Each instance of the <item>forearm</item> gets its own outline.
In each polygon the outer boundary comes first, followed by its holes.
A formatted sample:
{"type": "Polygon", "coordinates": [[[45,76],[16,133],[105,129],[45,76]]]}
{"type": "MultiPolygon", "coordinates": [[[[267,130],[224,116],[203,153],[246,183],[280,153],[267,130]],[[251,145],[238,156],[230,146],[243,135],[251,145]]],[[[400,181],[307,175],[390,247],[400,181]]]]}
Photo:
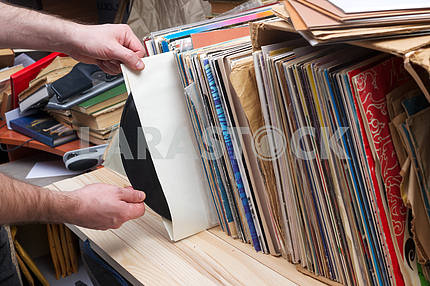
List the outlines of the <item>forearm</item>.
{"type": "Polygon", "coordinates": [[[69,216],[75,212],[79,207],[79,202],[74,198],[64,193],[56,192],[15,180],[0,173],[0,224],[6,224],[28,222],[51,222],[53,223],[70,221],[69,216]]]}
{"type": "Polygon", "coordinates": [[[76,45],[73,41],[76,39],[75,33],[82,25],[68,21],[52,16],[43,14],[26,9],[0,3],[0,28],[0,48],[26,48],[38,50],[69,52],[76,45]]]}
{"type": "Polygon", "coordinates": [[[109,24],[101,25],[83,25],[33,11],[8,5],[0,2],[0,48],[26,48],[38,50],[63,52],[79,61],[90,64],[97,64],[106,72],[112,74],[117,74],[121,72],[120,64],[124,64],[128,67],[135,70],[142,70],[144,65],[140,58],[145,56],[144,47],[128,25],[113,25],[109,24]]]}

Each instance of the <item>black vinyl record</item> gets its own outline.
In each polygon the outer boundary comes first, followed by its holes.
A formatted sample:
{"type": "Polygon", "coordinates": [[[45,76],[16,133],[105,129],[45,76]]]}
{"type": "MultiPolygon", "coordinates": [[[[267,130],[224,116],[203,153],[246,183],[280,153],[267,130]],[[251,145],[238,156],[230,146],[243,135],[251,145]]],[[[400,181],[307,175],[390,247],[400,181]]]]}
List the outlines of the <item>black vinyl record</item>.
{"type": "Polygon", "coordinates": [[[119,143],[122,163],[128,178],[134,189],[144,191],[146,195],[145,203],[154,211],[165,218],[171,220],[171,214],[154,166],[141,125],[138,112],[135,105],[132,94],[130,94],[125,104],[121,119],[120,127],[124,133],[120,134],[119,143]],[[144,150],[145,154],[138,155],[139,150],[144,150]]]}

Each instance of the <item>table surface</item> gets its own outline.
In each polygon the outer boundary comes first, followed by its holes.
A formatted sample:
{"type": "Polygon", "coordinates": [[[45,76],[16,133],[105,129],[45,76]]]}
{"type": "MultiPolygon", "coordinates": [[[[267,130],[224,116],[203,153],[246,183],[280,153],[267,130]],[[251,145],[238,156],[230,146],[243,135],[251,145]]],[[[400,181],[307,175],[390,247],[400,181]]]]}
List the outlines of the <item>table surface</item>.
{"type": "MultiPolygon", "coordinates": [[[[255,252],[251,246],[226,236],[219,227],[204,231],[190,237],[177,242],[171,242],[159,216],[149,209],[143,217],[128,222],[116,230],[99,231],[68,225],[82,240],[89,239],[94,250],[127,279],[134,285],[260,285],[326,285],[298,271],[304,271],[282,258],[255,252]]],[[[130,185],[127,179],[106,168],[102,168],[95,171],[51,184],[48,188],[59,191],[71,191],[89,184],[101,182],[122,186],[130,185]]]]}
{"type": "MultiPolygon", "coordinates": [[[[23,147],[26,147],[36,149],[58,155],[63,156],[66,152],[77,149],[88,147],[88,143],[83,143],[78,139],[56,147],[51,147],[45,144],[35,140],[29,142],[24,144],[23,147]]],[[[0,143],[4,144],[13,145],[20,145],[27,141],[31,138],[13,130],[9,130],[3,121],[0,121],[0,126],[4,126],[0,128],[0,143]]]]}

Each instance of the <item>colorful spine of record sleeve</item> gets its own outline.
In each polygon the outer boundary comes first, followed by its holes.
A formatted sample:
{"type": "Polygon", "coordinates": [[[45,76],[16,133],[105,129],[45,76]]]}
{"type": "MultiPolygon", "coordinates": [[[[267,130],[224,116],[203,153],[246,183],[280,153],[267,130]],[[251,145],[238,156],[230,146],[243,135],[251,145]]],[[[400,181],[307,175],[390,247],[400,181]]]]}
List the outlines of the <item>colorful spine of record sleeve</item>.
{"type": "Polygon", "coordinates": [[[206,75],[207,75],[211,94],[213,98],[217,114],[221,127],[227,151],[232,167],[240,198],[244,208],[246,219],[248,224],[252,239],[253,245],[256,251],[261,251],[261,249],[257,233],[255,227],[245,191],[241,175],[237,161],[234,153],[233,146],[229,132],[223,108],[219,97],[219,93],[215,83],[215,81],[207,59],[206,58],[203,62],[206,75]]]}

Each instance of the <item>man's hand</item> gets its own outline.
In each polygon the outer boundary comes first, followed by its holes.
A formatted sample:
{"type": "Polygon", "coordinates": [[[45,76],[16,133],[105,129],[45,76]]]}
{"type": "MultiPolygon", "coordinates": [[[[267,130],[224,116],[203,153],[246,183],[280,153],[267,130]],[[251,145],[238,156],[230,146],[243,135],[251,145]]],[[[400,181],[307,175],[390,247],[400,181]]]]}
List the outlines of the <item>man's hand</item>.
{"type": "Polygon", "coordinates": [[[145,211],[144,199],[146,194],[130,187],[122,188],[111,185],[103,184],[93,184],[71,192],[64,192],[54,191],[28,184],[8,177],[0,173],[0,180],[2,183],[0,190],[0,224],[10,224],[28,222],[65,223],[69,223],[84,227],[102,230],[113,228],[118,228],[126,221],[137,218],[143,215],[145,211]]]}
{"type": "Polygon", "coordinates": [[[5,4],[0,1],[0,42],[0,48],[26,48],[38,50],[62,52],[71,56],[80,61],[87,63],[99,65],[105,72],[112,74],[117,74],[121,72],[120,67],[121,62],[133,70],[142,70],[144,66],[140,58],[145,56],[144,47],[132,31],[128,25],[83,25],[33,11],[5,4]]]}
{"type": "Polygon", "coordinates": [[[107,24],[105,25],[75,25],[72,29],[71,39],[73,43],[70,47],[70,51],[65,47],[67,53],[79,61],[92,64],[97,64],[106,72],[112,74],[117,74],[121,72],[120,65],[122,63],[128,67],[135,70],[141,70],[145,67],[141,59],[146,54],[143,46],[128,25],[107,24]]]}
{"type": "Polygon", "coordinates": [[[140,217],[144,214],[145,210],[144,200],[146,196],[144,192],[135,190],[131,187],[123,188],[105,184],[93,184],[66,194],[78,202],[76,206],[73,210],[65,210],[71,212],[65,220],[70,223],[89,228],[102,230],[119,228],[126,221],[140,217]]]}

